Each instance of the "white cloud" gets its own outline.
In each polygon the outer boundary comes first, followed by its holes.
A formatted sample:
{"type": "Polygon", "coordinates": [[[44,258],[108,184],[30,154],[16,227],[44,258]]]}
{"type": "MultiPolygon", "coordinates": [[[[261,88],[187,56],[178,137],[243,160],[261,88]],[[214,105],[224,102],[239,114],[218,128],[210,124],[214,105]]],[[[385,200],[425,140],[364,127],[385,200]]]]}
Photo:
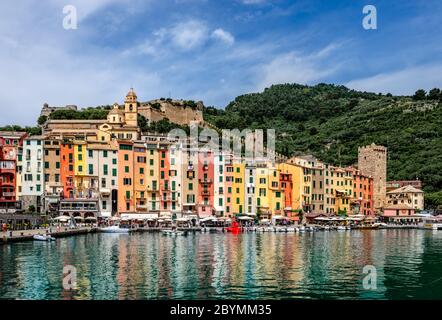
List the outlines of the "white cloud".
{"type": "Polygon", "coordinates": [[[208,28],[205,23],[200,21],[194,20],[190,20],[188,21],[179,23],[169,30],[169,32],[172,41],[175,46],[184,50],[190,50],[200,46],[205,43],[208,37],[208,28]]]}
{"type": "Polygon", "coordinates": [[[435,87],[441,87],[442,81],[442,65],[426,65],[422,66],[418,66],[388,73],[382,73],[374,76],[353,80],[346,83],[345,85],[350,88],[364,91],[390,93],[397,95],[411,95],[418,89],[424,89],[428,90],[435,87]]]}
{"type": "Polygon", "coordinates": [[[234,36],[230,33],[220,28],[218,28],[212,32],[212,37],[214,38],[222,41],[229,45],[232,45],[235,41],[235,40],[234,36]]]}
{"type": "Polygon", "coordinates": [[[340,64],[326,64],[324,60],[338,45],[331,45],[319,51],[307,55],[303,55],[297,52],[291,52],[279,55],[266,64],[260,66],[257,71],[257,79],[260,79],[257,85],[257,90],[261,90],[273,84],[286,83],[293,83],[310,84],[334,73],[340,68],[340,64]]]}

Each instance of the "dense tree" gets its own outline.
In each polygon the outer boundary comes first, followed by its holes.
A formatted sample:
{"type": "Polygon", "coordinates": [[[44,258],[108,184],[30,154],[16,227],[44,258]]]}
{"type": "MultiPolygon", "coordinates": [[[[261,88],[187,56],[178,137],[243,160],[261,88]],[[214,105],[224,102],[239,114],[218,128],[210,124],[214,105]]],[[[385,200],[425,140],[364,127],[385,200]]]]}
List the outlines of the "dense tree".
{"type": "Polygon", "coordinates": [[[428,99],[433,100],[438,100],[440,99],[440,95],[441,93],[440,89],[436,88],[434,88],[430,90],[428,95],[428,99]]]}
{"type": "Polygon", "coordinates": [[[43,115],[41,115],[38,119],[37,123],[39,124],[37,125],[43,125],[47,120],[47,116],[43,115]]]}
{"type": "Polygon", "coordinates": [[[426,97],[426,91],[422,89],[420,89],[416,91],[413,97],[413,99],[418,101],[419,100],[424,100],[426,97]]]}

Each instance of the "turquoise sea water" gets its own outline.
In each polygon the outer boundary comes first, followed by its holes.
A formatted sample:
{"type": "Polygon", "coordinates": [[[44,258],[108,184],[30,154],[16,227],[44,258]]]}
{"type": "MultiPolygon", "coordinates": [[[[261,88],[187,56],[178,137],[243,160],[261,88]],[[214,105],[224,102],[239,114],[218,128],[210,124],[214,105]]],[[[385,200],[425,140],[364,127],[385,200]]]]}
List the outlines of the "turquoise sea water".
{"type": "Polygon", "coordinates": [[[208,234],[192,234],[185,237],[168,237],[157,233],[115,234],[92,234],[59,239],[53,243],[39,242],[24,242],[0,246],[0,298],[7,299],[261,299],[442,299],[442,232],[419,230],[364,230],[366,231],[322,232],[299,234],[290,233],[208,234]],[[64,265],[71,265],[77,268],[77,290],[64,290],[62,284],[64,265]],[[367,264],[376,267],[376,290],[364,289],[363,282],[365,275],[362,271],[367,264]]]}

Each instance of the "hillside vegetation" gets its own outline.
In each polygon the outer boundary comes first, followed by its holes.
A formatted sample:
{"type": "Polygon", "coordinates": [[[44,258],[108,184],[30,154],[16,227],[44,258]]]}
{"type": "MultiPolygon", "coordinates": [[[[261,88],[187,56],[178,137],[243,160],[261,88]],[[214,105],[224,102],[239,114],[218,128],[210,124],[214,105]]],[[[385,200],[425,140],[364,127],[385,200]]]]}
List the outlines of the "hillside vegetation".
{"type": "Polygon", "coordinates": [[[419,178],[423,183],[429,206],[442,205],[442,95],[438,89],[433,89],[428,95],[421,89],[412,97],[394,96],[355,91],[342,86],[319,84],[315,86],[307,86],[295,84],[273,85],[261,93],[246,94],[238,97],[223,110],[210,107],[204,109],[204,119],[220,128],[257,129],[275,128],[277,135],[277,151],[288,156],[299,153],[310,153],[326,162],[338,165],[350,165],[357,162],[358,146],[374,143],[388,146],[388,179],[406,180],[419,178]]]}

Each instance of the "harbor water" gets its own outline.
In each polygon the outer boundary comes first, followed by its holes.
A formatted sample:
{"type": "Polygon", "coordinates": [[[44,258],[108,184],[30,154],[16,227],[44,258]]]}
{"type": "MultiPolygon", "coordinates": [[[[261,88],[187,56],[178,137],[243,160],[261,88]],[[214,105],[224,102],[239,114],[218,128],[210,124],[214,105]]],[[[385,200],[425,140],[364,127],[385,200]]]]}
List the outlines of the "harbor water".
{"type": "Polygon", "coordinates": [[[217,233],[198,233],[175,237],[165,236],[160,233],[106,234],[99,233],[73,236],[50,242],[33,241],[0,245],[0,299],[270,299],[442,299],[442,231],[420,230],[353,230],[349,231],[325,231],[310,233],[245,233],[239,234],[217,233]],[[64,266],[73,266],[76,270],[77,288],[73,290],[63,290],[64,266]],[[369,274],[371,281],[368,287],[364,280],[369,274]],[[371,269],[370,274],[364,272],[364,267],[371,269]]]}

